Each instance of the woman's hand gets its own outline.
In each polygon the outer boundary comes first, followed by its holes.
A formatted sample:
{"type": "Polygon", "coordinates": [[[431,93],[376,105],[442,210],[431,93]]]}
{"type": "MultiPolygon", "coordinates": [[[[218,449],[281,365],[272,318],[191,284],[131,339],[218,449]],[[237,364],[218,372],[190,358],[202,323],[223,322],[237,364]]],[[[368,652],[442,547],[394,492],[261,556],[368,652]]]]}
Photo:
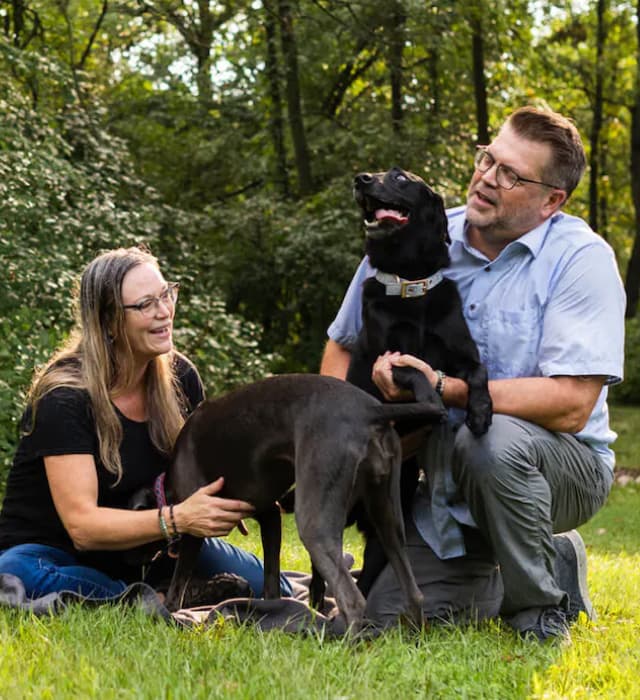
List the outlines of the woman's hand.
{"type": "Polygon", "coordinates": [[[422,360],[412,355],[388,351],[378,357],[373,366],[372,379],[387,401],[411,401],[415,398],[410,391],[399,388],[393,381],[392,366],[404,366],[413,367],[423,373],[434,388],[439,378],[432,367],[422,360]]]}
{"type": "Polygon", "coordinates": [[[200,537],[218,537],[227,535],[233,528],[240,525],[242,519],[253,514],[254,508],[249,503],[239,500],[217,497],[216,494],[223,488],[224,480],[221,476],[215,481],[199,489],[182,502],[174,506],[174,515],[178,532],[185,533],[200,537]]]}

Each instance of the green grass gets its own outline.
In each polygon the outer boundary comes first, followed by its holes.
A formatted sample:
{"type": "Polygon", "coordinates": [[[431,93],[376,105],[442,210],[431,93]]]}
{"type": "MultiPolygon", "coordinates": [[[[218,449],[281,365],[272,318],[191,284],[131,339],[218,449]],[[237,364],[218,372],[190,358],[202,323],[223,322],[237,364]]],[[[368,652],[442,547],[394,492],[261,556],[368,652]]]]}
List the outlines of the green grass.
{"type": "MultiPolygon", "coordinates": [[[[589,585],[599,616],[596,622],[581,620],[573,627],[571,645],[541,645],[522,641],[495,622],[459,628],[432,629],[417,637],[395,630],[374,641],[352,643],[233,627],[229,622],[185,632],[149,619],[137,610],[112,608],[88,610],[75,607],[56,617],[39,618],[9,610],[0,611],[0,699],[29,698],[301,698],[310,699],[387,697],[394,698],[640,698],[637,679],[640,662],[640,543],[639,486],[616,487],[606,507],[581,530],[589,551],[589,585]]],[[[307,569],[307,557],[297,541],[290,515],[285,522],[284,568],[307,569]]],[[[233,537],[249,548],[259,549],[257,527],[253,526],[249,538],[233,537]]],[[[360,544],[358,534],[349,530],[346,547],[359,554],[360,544]]]]}
{"type": "Polygon", "coordinates": [[[395,697],[517,697],[527,693],[531,678],[546,671],[563,653],[558,649],[537,647],[532,648],[493,628],[438,630],[417,640],[395,631],[372,643],[327,642],[317,638],[290,637],[280,633],[261,634],[247,629],[212,627],[187,633],[149,622],[139,612],[99,609],[91,612],[75,609],[58,618],[37,620],[14,614],[0,617],[0,633],[3,639],[3,661],[0,667],[0,691],[3,698],[180,698],[242,697],[247,698],[356,698],[388,696],[395,697]]]}
{"type": "MultiPolygon", "coordinates": [[[[227,622],[186,632],[149,619],[136,609],[104,608],[90,610],[74,607],[55,617],[38,618],[11,610],[0,610],[0,699],[47,698],[58,699],[95,698],[302,698],[306,699],[369,698],[639,698],[640,640],[640,484],[614,488],[607,505],[593,520],[580,529],[588,549],[590,591],[599,616],[593,623],[582,618],[573,628],[571,645],[542,645],[520,641],[496,622],[458,628],[434,628],[416,637],[401,631],[389,632],[379,639],[354,643],[237,628],[227,622]]],[[[640,428],[640,412],[617,406],[613,412],[614,428],[621,434],[617,446],[626,467],[640,469],[640,455],[633,444],[640,428]]],[[[299,543],[290,516],[285,519],[283,568],[308,570],[308,558],[299,543]]],[[[232,540],[258,552],[258,527],[254,524],[248,539],[236,534],[232,540]]],[[[355,530],[347,531],[345,547],[361,558],[361,541],[355,530]]]]}

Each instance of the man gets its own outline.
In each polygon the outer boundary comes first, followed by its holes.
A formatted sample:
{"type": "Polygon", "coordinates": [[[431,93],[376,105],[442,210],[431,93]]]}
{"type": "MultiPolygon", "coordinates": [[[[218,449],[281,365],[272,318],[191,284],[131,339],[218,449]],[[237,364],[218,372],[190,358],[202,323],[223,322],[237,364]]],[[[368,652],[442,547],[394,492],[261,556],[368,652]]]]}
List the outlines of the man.
{"type": "MultiPolygon", "coordinates": [[[[569,531],[591,518],[605,502],[613,480],[614,455],[609,446],[616,436],[608,427],[607,386],[623,378],[624,294],[612,249],[584,223],[560,211],[584,174],[587,159],[574,123],[549,110],[526,107],[513,112],[489,147],[479,147],[465,206],[448,211],[451,264],[443,273],[458,284],[467,323],[488,369],[494,412],[493,424],[486,436],[475,438],[452,410],[450,423],[431,432],[421,455],[427,478],[417,492],[407,538],[416,577],[432,607],[426,614],[470,612],[485,617],[497,612],[502,591],[501,615],[518,633],[542,639],[564,637],[581,608],[591,613],[586,589],[584,545],[576,532],[554,538],[552,533],[569,531]]],[[[331,326],[320,372],[345,378],[350,356],[349,350],[360,329],[361,282],[374,272],[365,258],[354,277],[338,315],[331,326]]],[[[410,364],[421,370],[436,388],[438,370],[411,356],[385,354],[374,365],[373,378],[388,400],[402,398],[390,375],[392,365],[410,364]]],[[[397,603],[393,577],[383,571],[368,600],[371,616],[385,619],[397,603]]],[[[439,388],[446,406],[459,410],[466,406],[467,386],[461,379],[447,376],[439,388]]]]}

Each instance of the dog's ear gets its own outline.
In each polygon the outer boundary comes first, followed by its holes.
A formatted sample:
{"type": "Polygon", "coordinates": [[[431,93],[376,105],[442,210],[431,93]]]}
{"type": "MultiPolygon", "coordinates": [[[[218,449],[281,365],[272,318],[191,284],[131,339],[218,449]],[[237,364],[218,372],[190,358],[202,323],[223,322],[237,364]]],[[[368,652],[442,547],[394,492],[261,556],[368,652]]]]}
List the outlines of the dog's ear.
{"type": "Polygon", "coordinates": [[[448,233],[448,221],[443,198],[438,195],[435,195],[435,200],[434,204],[435,210],[435,219],[437,224],[441,229],[443,233],[442,237],[444,243],[449,244],[452,242],[448,233]]]}

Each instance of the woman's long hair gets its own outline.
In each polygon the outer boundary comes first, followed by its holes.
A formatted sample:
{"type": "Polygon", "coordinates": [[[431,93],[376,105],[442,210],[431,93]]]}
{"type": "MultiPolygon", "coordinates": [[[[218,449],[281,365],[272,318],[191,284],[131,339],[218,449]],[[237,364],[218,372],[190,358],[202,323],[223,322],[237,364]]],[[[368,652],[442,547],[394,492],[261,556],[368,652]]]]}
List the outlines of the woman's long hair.
{"type": "MultiPolygon", "coordinates": [[[[156,258],[143,248],[132,247],[112,250],[100,255],[87,265],[82,275],[76,301],[76,325],[68,340],[35,376],[30,389],[28,399],[32,412],[31,426],[35,425],[37,406],[42,397],[53,389],[64,386],[87,390],[89,395],[98,437],[100,460],[105,468],[116,476],[116,485],[122,477],[122,466],[119,449],[122,439],[122,426],[112,401],[131,384],[134,372],[133,354],[124,327],[125,314],[121,294],[122,282],[128,271],[141,264],[147,263],[159,267],[156,258]]],[[[150,361],[145,375],[146,405],[150,437],[154,446],[163,453],[168,455],[184,422],[184,396],[175,374],[175,353],[171,352],[156,357],[150,361]]]]}

